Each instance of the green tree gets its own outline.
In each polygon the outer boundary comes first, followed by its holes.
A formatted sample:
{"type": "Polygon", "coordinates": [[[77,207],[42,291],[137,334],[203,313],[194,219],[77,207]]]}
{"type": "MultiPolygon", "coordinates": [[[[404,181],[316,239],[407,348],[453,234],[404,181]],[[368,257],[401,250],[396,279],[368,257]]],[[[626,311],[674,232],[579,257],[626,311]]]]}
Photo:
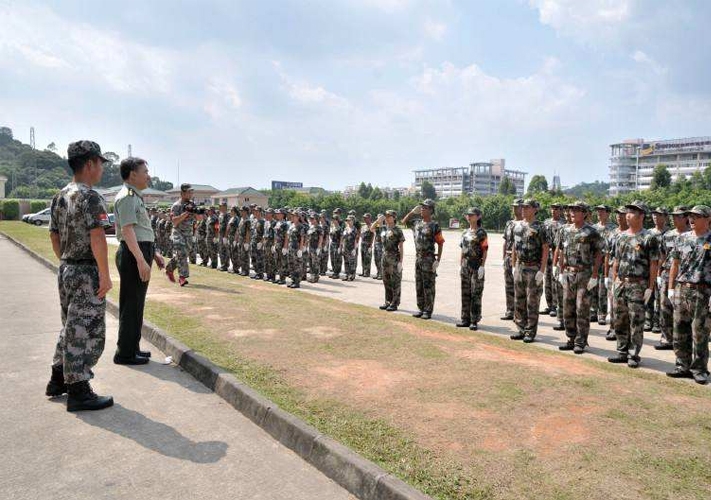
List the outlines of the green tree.
{"type": "Polygon", "coordinates": [[[655,167],[653,171],[653,175],[650,188],[654,190],[661,188],[670,186],[671,182],[671,176],[665,164],[660,164],[655,167]]]}
{"type": "Polygon", "coordinates": [[[158,177],[151,177],[150,187],[162,191],[167,191],[173,188],[173,184],[167,181],[163,181],[158,177]]]}
{"type": "Polygon", "coordinates": [[[498,192],[504,195],[516,195],[517,193],[516,187],[514,182],[508,176],[504,176],[501,181],[499,185],[498,192]]]}
{"type": "Polygon", "coordinates": [[[534,196],[538,193],[547,192],[548,190],[548,183],[546,178],[542,175],[534,175],[531,179],[526,193],[530,196],[534,196]]]}
{"type": "Polygon", "coordinates": [[[435,189],[433,185],[428,181],[422,181],[421,191],[422,197],[426,199],[429,198],[433,200],[437,198],[437,194],[435,189]]]}
{"type": "Polygon", "coordinates": [[[384,195],[380,188],[376,186],[371,193],[370,198],[370,199],[375,201],[383,199],[384,195]]]}
{"type": "Polygon", "coordinates": [[[394,191],[393,194],[392,199],[395,201],[399,201],[401,197],[401,195],[400,191],[394,191]]]}
{"type": "Polygon", "coordinates": [[[57,148],[54,142],[49,143],[45,149],[46,150],[55,153],[57,152],[57,148]]]}

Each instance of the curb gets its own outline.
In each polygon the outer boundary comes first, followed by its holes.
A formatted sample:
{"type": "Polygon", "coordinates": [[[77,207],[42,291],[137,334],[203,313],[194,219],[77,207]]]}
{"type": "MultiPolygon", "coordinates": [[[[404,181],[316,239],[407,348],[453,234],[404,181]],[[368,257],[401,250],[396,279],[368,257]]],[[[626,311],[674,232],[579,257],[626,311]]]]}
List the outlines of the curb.
{"type": "MultiPolygon", "coordinates": [[[[184,370],[285,446],[356,497],[362,500],[432,500],[431,498],[338,442],[322,434],[316,429],[289,413],[238,380],[234,376],[191,349],[148,321],[143,321],[142,336],[157,348],[173,358],[173,362],[184,370]]],[[[0,232],[9,241],[27,253],[35,260],[53,272],[57,272],[58,266],[7,234],[0,232]]],[[[118,304],[107,298],[107,311],[118,317],[118,304]]]]}

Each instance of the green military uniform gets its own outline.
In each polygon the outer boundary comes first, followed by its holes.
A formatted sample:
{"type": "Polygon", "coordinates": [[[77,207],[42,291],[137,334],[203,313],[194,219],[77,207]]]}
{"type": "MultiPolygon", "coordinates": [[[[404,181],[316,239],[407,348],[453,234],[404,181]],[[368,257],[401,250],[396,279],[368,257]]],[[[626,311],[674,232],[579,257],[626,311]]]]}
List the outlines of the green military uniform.
{"type": "Polygon", "coordinates": [[[274,210],[270,208],[266,210],[269,219],[265,220],[264,229],[264,245],[263,249],[264,257],[265,281],[275,282],[276,266],[275,268],[276,258],[274,246],[274,233],[276,221],[273,218],[274,210]]]}
{"type": "Polygon", "coordinates": [[[320,271],[321,247],[321,243],[322,234],[321,227],[317,222],[315,214],[310,214],[310,223],[307,230],[306,236],[306,240],[309,263],[309,267],[311,275],[309,282],[315,283],[319,281],[320,271]]]}
{"type": "MultiPolygon", "coordinates": [[[[371,273],[371,267],[373,252],[373,247],[374,235],[371,231],[371,225],[365,222],[361,225],[360,234],[360,250],[362,266],[362,276],[366,277],[370,277],[371,273]]],[[[369,214],[364,214],[364,220],[367,216],[369,219],[369,214]]]]}
{"type": "Polygon", "coordinates": [[[326,216],[326,211],[322,210],[320,214],[319,224],[321,228],[321,232],[323,236],[322,241],[320,261],[320,275],[326,275],[328,270],[329,248],[329,230],[330,224],[326,216]]]}
{"type": "Polygon", "coordinates": [[[213,208],[207,217],[206,227],[207,225],[206,235],[207,249],[211,266],[213,269],[217,269],[218,263],[219,233],[219,219],[213,208]]]}
{"type": "Polygon", "coordinates": [[[294,223],[293,221],[288,225],[287,235],[288,249],[289,267],[290,275],[292,283],[288,286],[292,288],[299,288],[302,275],[302,261],[303,255],[302,246],[302,230],[300,222],[294,223]]]}
{"type": "Polygon", "coordinates": [[[330,256],[332,273],[331,278],[338,278],[340,274],[342,265],[341,244],[341,240],[343,233],[343,228],[339,219],[340,210],[338,208],[333,214],[331,225],[329,232],[330,244],[330,256]]]}
{"type": "MultiPolygon", "coordinates": [[[[347,226],[343,231],[341,241],[341,255],[343,256],[344,266],[344,281],[353,281],[355,278],[357,263],[357,251],[356,242],[358,235],[358,231],[354,224],[353,226],[347,226]]],[[[347,219],[354,220],[353,216],[349,215],[347,219]]]]}
{"type": "MultiPolygon", "coordinates": [[[[376,275],[373,279],[382,279],[382,267],[383,253],[384,249],[382,236],[385,229],[384,227],[378,227],[374,233],[374,242],[373,247],[374,257],[376,268],[376,275]]],[[[381,217],[379,213],[378,218],[381,217]]]]}
{"type": "MultiPolygon", "coordinates": [[[[660,248],[660,258],[662,262],[658,282],[658,291],[660,298],[660,306],[659,319],[661,335],[660,344],[654,348],[661,349],[668,349],[673,343],[673,302],[668,298],[669,282],[669,273],[673,259],[672,254],[677,242],[679,236],[685,232],[679,233],[676,228],[666,232],[662,238],[660,248]]],[[[687,206],[676,206],[671,215],[685,215],[688,210],[687,206]]]]}
{"type": "MultiPolygon", "coordinates": [[[[653,299],[646,305],[645,320],[645,331],[651,331],[658,333],[661,331],[660,326],[661,297],[659,293],[659,287],[655,287],[653,294],[653,299]]],[[[670,229],[665,227],[661,231],[655,227],[650,229],[650,234],[657,239],[657,245],[660,251],[660,263],[664,258],[663,252],[664,248],[664,236],[670,229]]],[[[654,213],[668,215],[667,209],[663,207],[659,207],[651,212],[654,213]]]]}
{"type": "MultiPolygon", "coordinates": [[[[430,317],[433,311],[435,298],[436,264],[435,244],[444,242],[439,224],[433,220],[426,222],[420,219],[415,222],[412,227],[416,251],[415,274],[417,301],[417,307],[424,317],[430,317]]],[[[427,206],[434,210],[434,202],[430,200],[424,200],[421,205],[427,206]]]]}
{"type": "MultiPolygon", "coordinates": [[[[511,259],[514,241],[513,231],[519,221],[512,219],[506,222],[503,233],[504,247],[504,262],[503,262],[505,286],[505,291],[506,311],[502,319],[513,319],[514,315],[514,290],[513,269],[511,259]]],[[[520,207],[523,200],[519,199],[515,199],[512,204],[512,207],[520,207]]]]}
{"type": "Polygon", "coordinates": [[[252,220],[249,214],[249,207],[243,206],[241,211],[241,215],[237,231],[237,242],[239,254],[239,274],[243,276],[249,276],[250,272],[250,246],[249,241],[251,233],[251,226],[252,220]]]}
{"type": "Polygon", "coordinates": [[[261,210],[258,206],[259,216],[254,218],[251,227],[251,242],[250,240],[252,265],[255,271],[254,279],[263,279],[265,269],[264,250],[265,221],[262,217],[261,210]]]}
{"type": "MultiPolygon", "coordinates": [[[[288,252],[289,251],[284,249],[284,243],[287,236],[288,224],[284,219],[275,221],[274,232],[275,269],[279,276],[277,283],[280,284],[286,284],[286,278],[288,275],[288,252]]],[[[277,214],[284,214],[283,209],[278,209],[274,212],[277,214]]]]}
{"type": "MultiPolygon", "coordinates": [[[[186,278],[190,276],[188,261],[189,248],[192,243],[192,231],[193,217],[191,214],[176,227],[172,227],[171,236],[173,258],[166,264],[166,272],[173,272],[177,267],[180,277],[186,278]]],[[[171,217],[176,217],[184,213],[186,205],[179,200],[172,205],[171,210],[171,217]]]]}
{"type": "Polygon", "coordinates": [[[207,248],[207,215],[205,214],[201,219],[197,221],[196,229],[197,251],[200,257],[201,261],[200,266],[207,267],[209,259],[209,254],[207,248]]]}
{"type": "MultiPolygon", "coordinates": [[[[556,247],[557,233],[561,226],[565,223],[564,219],[555,219],[551,217],[547,219],[543,222],[549,247],[548,262],[545,275],[545,285],[544,290],[547,306],[546,312],[553,316],[557,316],[557,311],[559,304],[559,292],[561,292],[560,285],[557,280],[553,277],[553,257],[556,247]]],[[[551,209],[562,207],[559,203],[554,203],[550,205],[551,209]]]]}
{"type": "MultiPolygon", "coordinates": [[[[597,316],[598,323],[602,325],[606,323],[606,317],[608,314],[608,291],[604,278],[603,265],[601,264],[598,274],[598,280],[597,287],[592,290],[591,311],[591,315],[597,316]]],[[[601,237],[603,258],[608,252],[608,244],[610,236],[618,227],[614,222],[608,220],[606,224],[597,223],[593,227],[597,230],[601,237]]],[[[610,207],[603,205],[599,205],[595,209],[604,209],[610,212],[610,207]]]]}
{"type": "MultiPolygon", "coordinates": [[[[403,255],[400,252],[400,243],[404,242],[405,238],[403,232],[396,224],[391,227],[376,228],[376,233],[381,231],[383,250],[383,254],[381,263],[382,271],[382,277],[385,290],[385,308],[390,311],[394,311],[399,307],[401,298],[402,264],[403,255]]],[[[389,210],[385,213],[396,218],[396,212],[389,210]]]]}
{"type": "MultiPolygon", "coordinates": [[[[229,213],[220,211],[218,218],[218,249],[220,269],[222,271],[228,271],[229,265],[230,243],[228,239],[228,230],[230,217],[229,213]]],[[[226,204],[220,205],[226,207],[226,204]]]]}
{"type": "Polygon", "coordinates": [[[239,210],[236,206],[233,206],[230,211],[230,217],[228,222],[227,237],[227,241],[229,256],[229,260],[232,266],[232,272],[236,273],[239,267],[239,254],[238,245],[236,240],[237,236],[237,231],[240,219],[239,214],[238,216],[239,210]]]}
{"type": "MultiPolygon", "coordinates": [[[[481,226],[473,230],[469,228],[462,233],[460,244],[462,258],[460,271],[461,285],[461,325],[470,325],[475,329],[477,324],[481,321],[481,305],[485,279],[482,259],[488,248],[488,240],[487,233],[481,226]]],[[[475,208],[468,213],[480,213],[479,209],[475,208]]]]}

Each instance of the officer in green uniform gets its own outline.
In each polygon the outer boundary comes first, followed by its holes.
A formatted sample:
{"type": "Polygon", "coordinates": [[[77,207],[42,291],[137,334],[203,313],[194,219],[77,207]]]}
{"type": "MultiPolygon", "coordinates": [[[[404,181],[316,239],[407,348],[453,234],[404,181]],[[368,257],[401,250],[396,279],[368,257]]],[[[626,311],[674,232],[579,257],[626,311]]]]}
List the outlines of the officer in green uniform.
{"type": "Polygon", "coordinates": [[[113,398],[95,395],[88,381],[94,376],[92,371],[103,351],[105,343],[105,323],[106,295],[112,287],[108,264],[108,253],[105,230],[110,224],[104,199],[91,187],[101,181],[105,159],[98,144],[87,140],[70,143],[68,150],[68,164],[73,173],[72,181],[52,199],[49,229],[53,251],[60,262],[58,273],[58,287],[61,310],[62,327],[56,347],[52,364],[52,376],[46,388],[46,396],[55,397],[67,393],[67,411],[98,410],[113,405],[113,398]]]}
{"type": "Polygon", "coordinates": [[[239,266],[240,270],[239,274],[242,276],[249,276],[250,272],[250,253],[251,227],[252,221],[250,217],[250,208],[245,205],[241,207],[240,216],[240,221],[238,226],[237,235],[239,254],[239,266]]]}
{"type": "Polygon", "coordinates": [[[436,271],[441,259],[444,241],[441,229],[438,223],[432,219],[435,208],[435,202],[430,199],[426,199],[403,218],[402,224],[406,226],[412,217],[417,216],[422,217],[410,225],[413,230],[416,252],[415,274],[418,312],[412,316],[424,319],[430,319],[433,312],[435,292],[436,271]],[[437,247],[437,253],[435,256],[435,243],[437,247]]]}
{"type": "Polygon", "coordinates": [[[709,226],[711,215],[711,208],[704,205],[696,205],[688,213],[691,226],[691,230],[679,236],[671,256],[673,260],[670,272],[668,298],[674,301],[674,349],[676,357],[676,369],[667,375],[676,378],[693,377],[698,384],[708,384],[709,370],[708,372],[710,315],[711,301],[711,233],[709,226]]]}
{"type": "Polygon", "coordinates": [[[477,330],[478,323],[481,319],[481,303],[484,285],[485,273],[485,264],[488,252],[488,239],[486,231],[482,228],[481,215],[481,210],[477,207],[468,208],[466,215],[469,226],[462,234],[460,243],[461,253],[461,267],[460,271],[461,285],[461,320],[455,326],[460,327],[468,327],[472,330],[477,330]]]}

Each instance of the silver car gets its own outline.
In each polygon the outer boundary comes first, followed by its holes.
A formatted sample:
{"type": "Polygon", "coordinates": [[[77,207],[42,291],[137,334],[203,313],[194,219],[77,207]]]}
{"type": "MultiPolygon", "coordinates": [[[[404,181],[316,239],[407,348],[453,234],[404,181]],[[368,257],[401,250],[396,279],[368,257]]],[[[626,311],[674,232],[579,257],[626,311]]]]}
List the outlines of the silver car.
{"type": "Polygon", "coordinates": [[[26,222],[39,226],[40,226],[46,223],[48,224],[50,220],[50,208],[47,208],[41,211],[30,215],[26,217],[26,222]]]}

